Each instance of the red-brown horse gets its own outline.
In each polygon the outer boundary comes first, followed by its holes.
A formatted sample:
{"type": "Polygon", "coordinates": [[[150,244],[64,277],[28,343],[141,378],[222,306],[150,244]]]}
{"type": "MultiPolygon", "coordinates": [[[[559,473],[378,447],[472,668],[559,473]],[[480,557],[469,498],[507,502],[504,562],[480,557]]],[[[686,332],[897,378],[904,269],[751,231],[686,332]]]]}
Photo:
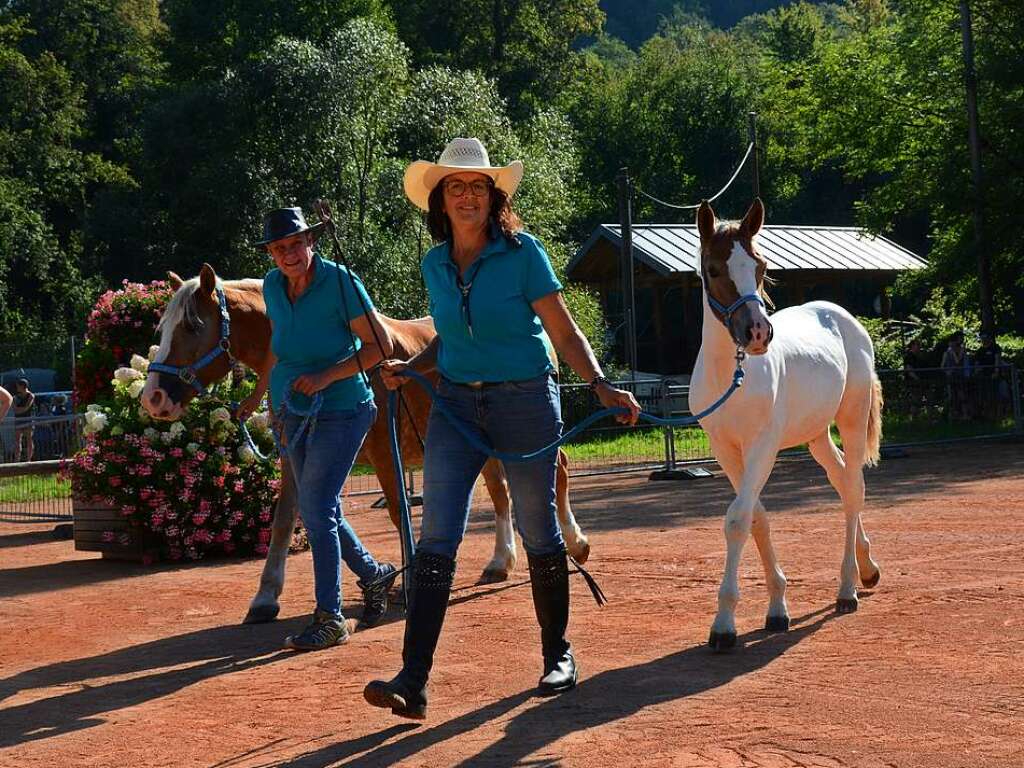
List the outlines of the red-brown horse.
{"type": "MultiPolygon", "coordinates": [[[[198,278],[184,281],[172,272],[168,276],[176,291],[160,323],[161,340],[157,361],[170,366],[192,366],[220,343],[219,306],[215,288],[222,287],[230,317],[230,354],[261,375],[268,374],[271,329],[264,305],[261,280],[220,281],[210,265],[204,265],[198,278]]],[[[294,486],[288,462],[282,462],[282,489],[275,512],[271,542],[258,593],[251,603],[246,622],[272,621],[279,613],[279,596],[283,587],[286,558],[298,513],[294,486]]],[[[482,583],[506,580],[517,559],[508,486],[501,463],[490,459],[481,470],[496,513],[496,538],[494,554],[481,576],[482,583]]],[[[358,460],[373,466],[386,499],[392,522],[398,527],[397,483],[391,457],[387,420],[379,417],[368,433],[358,460]]],[[[141,402],[154,419],[176,419],[195,392],[176,376],[152,372],[147,379],[141,402]]],[[[412,464],[423,460],[419,436],[424,435],[431,402],[419,386],[403,389],[410,413],[402,413],[400,443],[404,459],[412,464]]],[[[560,450],[556,485],[558,516],[568,550],[580,563],[589,557],[589,544],[573,517],[568,496],[567,457],[560,450]]],[[[380,316],[394,341],[394,358],[409,359],[429,344],[436,334],[430,317],[406,321],[380,316]]],[[[230,362],[223,354],[196,373],[204,387],[228,374],[230,362]]],[[[385,411],[386,391],[375,373],[370,381],[382,415],[385,411]]]]}

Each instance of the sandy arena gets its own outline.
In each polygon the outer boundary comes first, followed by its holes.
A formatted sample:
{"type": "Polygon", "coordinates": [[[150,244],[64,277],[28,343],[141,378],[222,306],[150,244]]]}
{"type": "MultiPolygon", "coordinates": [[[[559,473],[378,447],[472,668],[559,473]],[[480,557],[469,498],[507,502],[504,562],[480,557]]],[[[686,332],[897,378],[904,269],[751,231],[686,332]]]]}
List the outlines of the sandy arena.
{"type": "MultiPolygon", "coordinates": [[[[103,561],[50,536],[51,525],[0,525],[0,767],[80,766],[252,768],[270,766],[697,766],[743,767],[838,766],[1024,766],[1024,444],[1003,442],[916,449],[869,472],[865,523],[883,578],[852,616],[833,615],[843,535],[837,497],[809,458],[779,464],[763,496],[785,574],[793,627],[786,635],[761,632],[767,599],[753,541],[745,548],[738,622],[743,648],[718,656],[705,649],[724,557],[722,518],[731,495],[724,476],[702,481],[649,482],[641,475],[576,479],[573,507],[594,548],[589,566],[612,602],[599,609],[579,576],[572,579],[574,605],[570,633],[583,673],[577,690],[550,700],[532,696],[541,661],[523,554],[516,575],[505,585],[473,586],[493,544],[493,521],[481,496],[460,556],[456,587],[437,655],[428,721],[420,725],[367,706],[360,695],[365,681],[397,671],[403,627],[399,610],[385,626],[355,635],[347,645],[311,655],[282,651],[281,639],[304,625],[312,606],[310,553],[291,556],[280,621],[266,626],[240,626],[262,566],[258,560],[147,568],[103,561]]],[[[398,557],[398,540],[382,511],[350,504],[351,521],[377,556],[398,557]]],[[[361,609],[353,577],[345,573],[346,606],[355,617],[361,609]]]]}

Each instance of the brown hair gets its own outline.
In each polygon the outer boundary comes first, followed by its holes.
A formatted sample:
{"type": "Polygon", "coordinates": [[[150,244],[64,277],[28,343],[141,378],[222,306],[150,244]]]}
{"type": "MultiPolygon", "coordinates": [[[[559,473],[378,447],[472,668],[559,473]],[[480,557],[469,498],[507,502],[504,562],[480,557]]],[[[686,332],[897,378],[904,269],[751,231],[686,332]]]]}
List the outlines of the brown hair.
{"type": "MultiPolygon", "coordinates": [[[[497,227],[503,236],[510,240],[514,240],[516,236],[523,228],[522,221],[512,208],[509,194],[492,184],[490,186],[491,205],[488,219],[497,227]]],[[[452,235],[450,222],[443,205],[443,179],[431,190],[428,200],[427,226],[432,239],[438,243],[450,239],[452,235]]]]}

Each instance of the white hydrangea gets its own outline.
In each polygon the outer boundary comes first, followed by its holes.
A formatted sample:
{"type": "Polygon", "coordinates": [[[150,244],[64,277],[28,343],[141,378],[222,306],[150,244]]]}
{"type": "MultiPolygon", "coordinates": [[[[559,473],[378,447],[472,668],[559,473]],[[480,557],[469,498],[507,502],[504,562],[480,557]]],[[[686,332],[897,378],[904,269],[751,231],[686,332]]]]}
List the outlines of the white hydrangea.
{"type": "Polygon", "coordinates": [[[247,445],[241,445],[237,451],[239,459],[242,464],[247,464],[253,462],[256,457],[255,452],[247,445]]]}
{"type": "Polygon", "coordinates": [[[125,384],[128,384],[137,380],[144,379],[143,374],[131,367],[119,367],[114,373],[114,381],[125,384]]]}
{"type": "Polygon", "coordinates": [[[86,411],[85,417],[85,424],[82,431],[87,435],[96,434],[100,432],[107,426],[108,420],[107,414],[99,410],[86,411]]]}
{"type": "Polygon", "coordinates": [[[146,384],[145,379],[140,379],[131,382],[128,386],[127,392],[130,397],[135,398],[139,398],[145,388],[146,384]]]}
{"type": "Polygon", "coordinates": [[[156,357],[159,351],[159,345],[153,345],[149,347],[148,356],[148,362],[156,362],[156,357]]]}
{"type": "Polygon", "coordinates": [[[186,450],[191,454],[196,454],[200,449],[200,445],[194,442],[187,443],[186,450]]]}
{"type": "Polygon", "coordinates": [[[187,429],[184,424],[180,421],[175,421],[170,425],[169,432],[175,438],[179,437],[187,431],[187,429]]]}
{"type": "Polygon", "coordinates": [[[219,422],[229,422],[231,418],[230,412],[223,406],[213,410],[210,415],[210,425],[214,426],[219,422]]]}
{"type": "Polygon", "coordinates": [[[102,412],[102,406],[98,404],[94,403],[88,405],[86,411],[87,413],[92,412],[102,412]]]}
{"type": "Polygon", "coordinates": [[[269,414],[265,411],[252,414],[247,421],[247,426],[254,431],[266,431],[269,427],[269,414]]]}
{"type": "Polygon", "coordinates": [[[130,361],[130,367],[135,370],[143,374],[148,372],[149,361],[148,359],[137,354],[133,354],[130,361]]]}
{"type": "Polygon", "coordinates": [[[143,432],[144,437],[151,441],[159,439],[159,431],[151,427],[147,427],[143,432]]]}

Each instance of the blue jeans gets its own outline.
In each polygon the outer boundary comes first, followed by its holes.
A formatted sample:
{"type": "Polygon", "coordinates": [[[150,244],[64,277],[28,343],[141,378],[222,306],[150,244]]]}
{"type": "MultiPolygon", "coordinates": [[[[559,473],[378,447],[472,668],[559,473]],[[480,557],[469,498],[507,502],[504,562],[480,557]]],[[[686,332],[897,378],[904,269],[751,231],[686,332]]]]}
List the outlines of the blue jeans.
{"type": "Polygon", "coordinates": [[[341,613],[341,560],[366,584],[383,574],[381,566],[366,549],[343,515],[340,494],[368,431],[376,418],[377,410],[373,402],[369,401],[351,410],[321,412],[316,418],[315,426],[309,440],[304,434],[297,442],[292,439],[302,422],[302,418],[290,413],[284,414],[283,427],[287,440],[287,457],[291,463],[295,481],[300,515],[312,550],[317,608],[335,614],[341,613]]]}
{"type": "MultiPolygon", "coordinates": [[[[492,447],[503,452],[528,453],[555,440],[561,435],[562,425],[558,388],[551,376],[546,374],[533,379],[505,383],[478,389],[452,383],[442,378],[438,386],[438,395],[448,410],[492,447]]],[[[432,409],[429,419],[425,446],[423,508],[419,550],[454,558],[465,532],[474,485],[488,456],[472,448],[437,409],[432,409]]],[[[555,496],[556,451],[528,462],[509,462],[504,465],[511,493],[516,524],[527,552],[534,555],[550,555],[564,550],[564,541],[557,522],[555,496]]]]}

